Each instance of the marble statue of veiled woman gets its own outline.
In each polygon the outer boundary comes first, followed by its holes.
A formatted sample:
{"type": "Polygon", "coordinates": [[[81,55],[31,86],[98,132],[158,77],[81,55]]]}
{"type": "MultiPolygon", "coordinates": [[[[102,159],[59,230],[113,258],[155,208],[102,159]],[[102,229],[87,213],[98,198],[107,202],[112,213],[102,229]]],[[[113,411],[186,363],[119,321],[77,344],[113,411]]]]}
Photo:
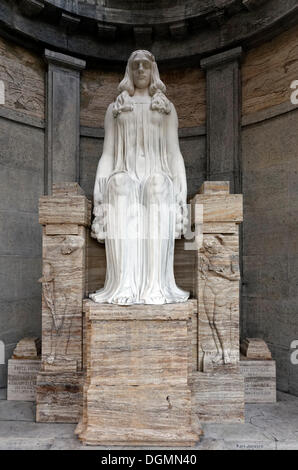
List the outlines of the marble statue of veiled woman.
{"type": "Polygon", "coordinates": [[[153,55],[149,51],[139,50],[132,53],[128,61],[124,78],[120,84],[118,97],[107,109],[105,120],[105,135],[103,152],[98,164],[94,189],[94,220],[92,226],[92,234],[100,241],[105,240],[107,264],[106,278],[104,287],[89,296],[98,303],[113,303],[122,305],[141,304],[158,304],[183,302],[188,299],[189,293],[177,287],[173,274],[174,241],[183,231],[187,222],[186,200],[187,188],[184,162],[180,151],[178,139],[178,122],[175,108],[165,95],[166,88],[160,79],[158,69],[153,55]]]}

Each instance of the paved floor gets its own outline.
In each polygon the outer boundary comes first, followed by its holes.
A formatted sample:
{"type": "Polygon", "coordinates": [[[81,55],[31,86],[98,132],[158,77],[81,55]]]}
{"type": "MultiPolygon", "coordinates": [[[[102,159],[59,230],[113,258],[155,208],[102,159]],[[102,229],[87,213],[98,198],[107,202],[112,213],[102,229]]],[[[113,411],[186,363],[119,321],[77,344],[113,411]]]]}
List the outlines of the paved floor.
{"type": "MultiPolygon", "coordinates": [[[[231,424],[227,425],[209,424],[203,425],[204,436],[195,448],[204,450],[209,449],[266,449],[270,450],[289,449],[298,449],[298,398],[284,393],[278,393],[278,400],[277,404],[257,405],[246,405],[246,424],[231,424]]],[[[75,425],[69,424],[35,423],[35,406],[32,402],[6,401],[6,389],[0,389],[0,450],[9,449],[30,449],[35,450],[40,449],[59,450],[74,449],[78,450],[91,449],[107,449],[107,447],[83,447],[73,434],[75,425]]],[[[123,446],[117,448],[124,450],[123,446]]]]}

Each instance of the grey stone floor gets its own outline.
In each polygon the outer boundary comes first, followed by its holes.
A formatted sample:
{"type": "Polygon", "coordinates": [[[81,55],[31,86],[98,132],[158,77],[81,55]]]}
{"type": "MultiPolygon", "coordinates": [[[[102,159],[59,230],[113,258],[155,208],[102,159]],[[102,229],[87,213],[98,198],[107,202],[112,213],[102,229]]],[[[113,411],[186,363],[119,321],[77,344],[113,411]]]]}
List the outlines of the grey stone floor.
{"type": "MultiPolygon", "coordinates": [[[[246,415],[245,424],[231,424],[227,425],[211,424],[203,425],[204,435],[196,447],[199,451],[208,449],[217,450],[257,449],[264,450],[298,449],[298,398],[284,393],[278,393],[278,400],[276,404],[256,405],[246,405],[246,415]]],[[[69,424],[35,423],[35,406],[32,402],[6,401],[6,389],[0,389],[0,450],[9,449],[17,449],[36,450],[40,449],[59,450],[87,450],[109,449],[105,447],[90,447],[82,446],[73,434],[75,425],[69,424]]],[[[124,449],[124,447],[115,447],[114,449],[124,449]]]]}

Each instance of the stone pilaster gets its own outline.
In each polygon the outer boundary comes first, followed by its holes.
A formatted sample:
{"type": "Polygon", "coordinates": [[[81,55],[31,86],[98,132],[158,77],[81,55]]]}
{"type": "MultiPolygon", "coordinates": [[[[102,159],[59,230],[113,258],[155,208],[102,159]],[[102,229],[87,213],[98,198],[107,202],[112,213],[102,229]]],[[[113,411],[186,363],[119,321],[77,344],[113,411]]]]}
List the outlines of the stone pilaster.
{"type": "Polygon", "coordinates": [[[81,403],[82,349],[83,326],[82,315],[82,302],[85,295],[86,255],[86,227],[90,226],[91,204],[87,199],[77,183],[53,184],[53,195],[41,197],[39,203],[39,221],[43,226],[43,274],[40,280],[42,284],[42,361],[41,370],[37,378],[37,421],[68,422],[77,422],[81,403]]]}
{"type": "Polygon", "coordinates": [[[46,49],[44,55],[45,59],[48,64],[47,79],[46,116],[46,137],[45,160],[45,194],[51,194],[52,184],[67,181],[74,181],[79,182],[79,142],[80,130],[79,126],[80,110],[80,71],[85,68],[86,62],[70,56],[55,52],[46,49]]]}
{"type": "Polygon", "coordinates": [[[241,101],[240,68],[239,64],[243,50],[240,47],[203,59],[200,64],[206,72],[207,84],[207,180],[230,181],[231,193],[236,193],[241,192],[241,148],[240,144],[241,126],[241,101]]]}
{"type": "MultiPolygon", "coordinates": [[[[240,281],[239,258],[239,225],[242,221],[243,205],[241,194],[229,194],[229,181],[207,181],[202,186],[199,193],[191,200],[192,206],[201,205],[203,209],[202,240],[196,254],[197,269],[196,294],[198,304],[197,347],[197,361],[198,371],[193,373],[193,381],[194,407],[201,421],[218,422],[241,422],[244,418],[244,381],[239,368],[239,299],[240,281]]],[[[196,224],[202,222],[195,217],[193,221],[196,224]]],[[[193,210],[194,214],[202,212],[193,210]]]]}

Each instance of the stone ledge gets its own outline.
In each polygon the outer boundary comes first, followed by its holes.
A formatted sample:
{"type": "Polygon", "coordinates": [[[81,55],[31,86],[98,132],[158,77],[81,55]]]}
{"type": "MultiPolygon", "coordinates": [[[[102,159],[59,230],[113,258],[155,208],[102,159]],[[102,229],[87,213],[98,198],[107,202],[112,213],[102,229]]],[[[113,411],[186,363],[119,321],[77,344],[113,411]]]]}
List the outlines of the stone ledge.
{"type": "Polygon", "coordinates": [[[150,305],[138,304],[127,306],[123,306],[114,304],[98,303],[86,298],[83,302],[83,311],[88,314],[88,319],[95,321],[114,321],[141,320],[145,321],[150,320],[165,321],[174,320],[189,320],[194,310],[197,310],[197,303],[196,299],[191,299],[186,302],[160,305],[150,305]]]}
{"type": "Polygon", "coordinates": [[[85,69],[86,65],[86,61],[67,55],[49,50],[50,49],[45,49],[44,56],[45,59],[48,63],[56,65],[60,67],[64,67],[79,71],[85,69]]]}

